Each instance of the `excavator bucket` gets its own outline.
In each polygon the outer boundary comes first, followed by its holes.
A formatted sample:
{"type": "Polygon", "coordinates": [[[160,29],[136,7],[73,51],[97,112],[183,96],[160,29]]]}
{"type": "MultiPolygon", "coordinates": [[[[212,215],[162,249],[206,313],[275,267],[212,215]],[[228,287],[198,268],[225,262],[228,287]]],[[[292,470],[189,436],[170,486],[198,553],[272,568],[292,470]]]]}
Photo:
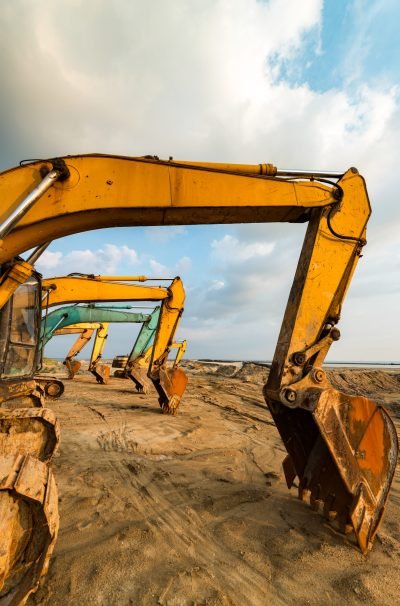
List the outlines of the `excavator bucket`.
{"type": "Polygon", "coordinates": [[[102,384],[108,384],[110,375],[110,368],[108,365],[104,364],[95,364],[90,370],[91,373],[95,376],[97,383],[102,384]]]}
{"type": "Polygon", "coordinates": [[[76,360],[70,360],[66,359],[64,363],[68,372],[69,379],[73,379],[74,377],[80,369],[81,367],[81,362],[80,362],[76,360]]]}
{"type": "Polygon", "coordinates": [[[292,486],[296,475],[299,479],[299,497],[303,500],[309,499],[313,509],[323,508],[324,515],[331,521],[335,520],[342,532],[349,533],[354,532],[363,554],[370,549],[384,511],[397,460],[398,446],[396,430],[387,412],[365,397],[348,395],[333,389],[324,389],[315,404],[310,404],[311,412],[301,408],[291,409],[273,402],[269,404],[273,416],[289,453],[283,465],[288,487],[292,486]]]}
{"type": "Polygon", "coordinates": [[[186,388],[188,379],[184,371],[180,368],[171,369],[161,368],[159,372],[159,379],[154,381],[159,397],[159,403],[164,414],[176,414],[176,412],[186,388]]]}
{"type": "Polygon", "coordinates": [[[36,590],[41,576],[46,573],[57,536],[59,523],[57,490],[54,478],[48,464],[57,446],[59,438],[59,427],[53,411],[42,408],[8,410],[3,408],[0,418],[0,605],[17,606],[25,604],[30,593],[36,590]]]}
{"type": "Polygon", "coordinates": [[[146,366],[141,366],[137,364],[134,364],[130,367],[128,376],[134,383],[138,392],[145,394],[149,393],[150,387],[151,384],[147,375],[148,370],[146,366]]]}

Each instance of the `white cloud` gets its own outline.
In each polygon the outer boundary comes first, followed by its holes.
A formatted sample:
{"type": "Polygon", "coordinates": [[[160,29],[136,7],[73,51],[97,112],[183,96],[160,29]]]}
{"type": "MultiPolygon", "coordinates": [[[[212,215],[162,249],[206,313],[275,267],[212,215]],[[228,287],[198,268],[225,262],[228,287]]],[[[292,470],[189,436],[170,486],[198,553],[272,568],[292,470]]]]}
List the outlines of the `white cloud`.
{"type": "Polygon", "coordinates": [[[211,245],[213,249],[214,256],[221,262],[226,263],[240,263],[248,261],[256,257],[264,257],[270,255],[274,248],[275,244],[272,242],[254,242],[250,244],[246,244],[241,242],[236,238],[230,235],[225,235],[222,239],[213,241],[211,245]]]}
{"type": "Polygon", "coordinates": [[[159,262],[154,259],[149,259],[149,266],[151,271],[151,275],[155,275],[156,277],[169,278],[189,272],[192,266],[192,261],[190,257],[185,256],[180,258],[173,266],[166,266],[159,262]]]}
{"type": "Polygon", "coordinates": [[[178,261],[176,265],[176,270],[178,274],[187,272],[191,269],[192,265],[192,261],[190,257],[186,256],[182,256],[178,261]]]}
{"type": "Polygon", "coordinates": [[[57,273],[63,275],[74,272],[101,274],[110,273],[115,273],[120,264],[124,263],[126,267],[133,268],[139,264],[139,258],[135,250],[125,245],[118,246],[113,244],[105,244],[102,248],[95,250],[86,249],[84,250],[73,250],[66,254],[57,251],[53,252],[49,251],[45,251],[36,264],[39,271],[45,275],[57,273]]]}
{"type": "Polygon", "coordinates": [[[221,280],[213,280],[206,290],[211,291],[217,291],[223,289],[225,286],[225,282],[221,280]]]}
{"type": "Polygon", "coordinates": [[[153,259],[150,259],[149,264],[149,265],[151,269],[151,275],[153,275],[156,277],[160,277],[164,278],[168,277],[172,277],[172,275],[169,269],[169,268],[164,265],[153,259]]]}
{"type": "Polygon", "coordinates": [[[63,255],[61,252],[52,252],[46,250],[42,255],[38,261],[37,266],[40,271],[44,273],[55,269],[59,265],[63,255]]]}

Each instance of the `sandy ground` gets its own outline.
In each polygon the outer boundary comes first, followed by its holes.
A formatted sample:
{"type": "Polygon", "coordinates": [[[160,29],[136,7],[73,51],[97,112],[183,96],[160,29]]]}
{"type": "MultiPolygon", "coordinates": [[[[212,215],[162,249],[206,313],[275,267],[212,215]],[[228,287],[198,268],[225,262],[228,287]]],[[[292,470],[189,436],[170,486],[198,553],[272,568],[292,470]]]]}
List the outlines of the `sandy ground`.
{"type": "MultiPolygon", "coordinates": [[[[91,375],[80,375],[73,381],[66,381],[65,396],[51,404],[62,425],[62,443],[54,464],[59,490],[61,523],[60,532],[50,570],[38,592],[28,600],[28,605],[145,605],[180,606],[313,605],[399,604],[400,596],[400,475],[397,471],[384,521],[371,554],[363,557],[351,539],[339,534],[286,487],[280,467],[285,452],[260,394],[267,370],[250,364],[243,367],[188,364],[189,386],[177,417],[161,416],[155,393],[148,396],[137,394],[130,382],[113,378],[108,386],[97,385],[91,375]]],[[[389,406],[400,429],[400,376],[382,371],[335,370],[332,377],[341,388],[369,395],[389,406]]]]}

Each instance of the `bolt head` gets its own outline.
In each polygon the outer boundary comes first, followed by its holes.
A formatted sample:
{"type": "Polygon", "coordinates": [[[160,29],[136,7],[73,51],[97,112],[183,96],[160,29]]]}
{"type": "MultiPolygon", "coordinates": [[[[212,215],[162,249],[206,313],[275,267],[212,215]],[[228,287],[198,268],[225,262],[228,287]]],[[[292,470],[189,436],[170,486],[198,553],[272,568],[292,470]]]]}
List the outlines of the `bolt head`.
{"type": "Polygon", "coordinates": [[[323,370],[319,369],[315,369],[312,374],[312,378],[315,382],[320,383],[322,383],[325,377],[325,374],[323,370]]]}
{"type": "Polygon", "coordinates": [[[285,392],[285,398],[290,402],[294,402],[296,399],[297,395],[295,391],[291,389],[286,389],[285,392]]]}
{"type": "Polygon", "coordinates": [[[295,364],[301,366],[305,364],[306,360],[306,356],[304,353],[300,352],[294,354],[294,360],[295,364]]]}

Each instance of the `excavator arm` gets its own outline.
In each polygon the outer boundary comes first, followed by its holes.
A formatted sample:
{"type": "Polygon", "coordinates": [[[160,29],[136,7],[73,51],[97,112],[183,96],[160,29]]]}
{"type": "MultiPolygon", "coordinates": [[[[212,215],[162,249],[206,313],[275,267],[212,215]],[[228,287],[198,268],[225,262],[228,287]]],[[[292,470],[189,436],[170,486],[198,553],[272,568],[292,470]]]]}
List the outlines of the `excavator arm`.
{"type": "Polygon", "coordinates": [[[107,338],[108,338],[108,333],[109,323],[105,322],[97,329],[89,363],[89,370],[95,377],[97,382],[101,384],[107,384],[109,379],[110,371],[110,367],[100,362],[107,338]]]}
{"type": "Polygon", "coordinates": [[[185,295],[182,282],[175,279],[169,288],[171,297],[162,302],[158,326],[155,336],[149,368],[148,375],[152,381],[158,392],[159,398],[159,403],[165,413],[175,414],[187,384],[187,377],[183,370],[179,368],[167,369],[167,362],[168,354],[173,341],[183,310],[185,295]]]}
{"type": "MultiPolygon", "coordinates": [[[[251,165],[208,164],[168,161],[161,161],[157,158],[128,158],[116,156],[88,155],[33,162],[0,174],[0,197],[2,201],[0,220],[1,308],[20,284],[25,283],[33,271],[34,262],[51,240],[82,231],[106,227],[145,225],[181,225],[223,223],[310,222],[289,298],[265,393],[266,400],[288,452],[284,467],[288,486],[299,476],[299,497],[310,496],[312,507],[322,506],[328,519],[336,517],[342,530],[353,528],[362,552],[370,548],[383,513],[396,462],[398,446],[394,427],[386,412],[367,398],[340,393],[331,386],[321,367],[331,344],[339,337],[337,326],[343,301],[364,244],[370,206],[364,181],[355,168],[342,173],[280,170],[269,164],[251,165]],[[33,252],[25,261],[17,256],[33,248],[33,252]]],[[[150,371],[152,376],[162,356],[162,345],[169,341],[165,337],[156,339],[150,371]]],[[[176,327],[173,316],[169,325],[173,332],[176,327]]]]}
{"type": "Polygon", "coordinates": [[[171,346],[171,348],[176,348],[177,350],[176,356],[173,364],[173,368],[176,368],[180,363],[184,355],[185,355],[187,344],[186,340],[185,340],[178,342],[174,342],[171,346]]]}
{"type": "Polygon", "coordinates": [[[172,370],[167,369],[167,361],[169,350],[174,342],[174,338],[183,310],[185,295],[182,282],[175,279],[169,287],[171,298],[163,300],[159,314],[155,313],[150,319],[148,324],[143,326],[134,345],[126,366],[126,373],[134,382],[138,391],[146,393],[148,387],[145,372],[148,353],[151,352],[148,374],[159,394],[159,403],[165,413],[175,414],[187,384],[187,377],[183,370],[174,366],[172,370]],[[154,342],[150,351],[148,344],[151,340],[155,330],[154,342]]]}
{"type": "Polygon", "coordinates": [[[53,336],[59,336],[73,334],[82,334],[86,330],[95,330],[100,327],[100,323],[96,322],[84,322],[80,323],[72,324],[72,325],[57,329],[53,332],[53,336]]]}
{"type": "MultiPolygon", "coordinates": [[[[158,305],[153,311],[148,320],[143,323],[130,354],[126,359],[124,367],[122,371],[116,371],[116,376],[131,379],[140,393],[147,393],[149,388],[150,383],[147,374],[151,358],[152,344],[156,331],[159,325],[160,309],[158,305]]],[[[114,365],[121,366],[121,360],[116,360],[114,365]]]]}
{"type": "Polygon", "coordinates": [[[79,335],[67,354],[63,362],[66,367],[68,374],[68,378],[73,379],[75,375],[80,369],[81,365],[79,361],[74,359],[90,341],[95,331],[100,327],[100,323],[92,323],[94,325],[88,324],[86,328],[77,328],[67,327],[55,330],[53,335],[74,334],[79,333],[79,335]]]}

